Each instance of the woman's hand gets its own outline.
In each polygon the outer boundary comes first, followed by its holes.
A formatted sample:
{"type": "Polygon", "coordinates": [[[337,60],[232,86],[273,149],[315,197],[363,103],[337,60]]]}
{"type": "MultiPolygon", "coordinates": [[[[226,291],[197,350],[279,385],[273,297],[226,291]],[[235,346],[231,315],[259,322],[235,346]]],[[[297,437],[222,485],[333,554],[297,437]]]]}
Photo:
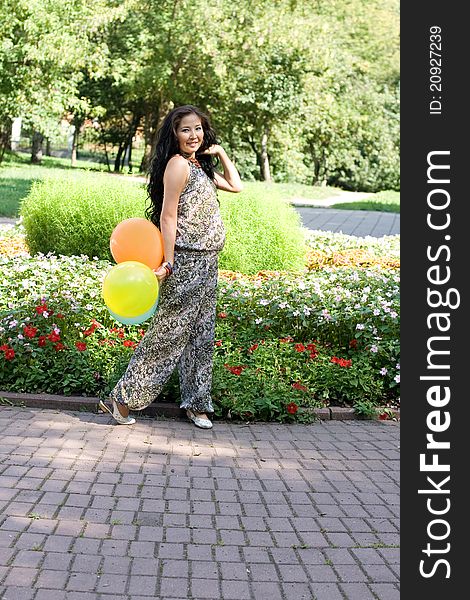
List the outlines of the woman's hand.
{"type": "Polygon", "coordinates": [[[202,152],[201,153],[201,154],[212,155],[219,155],[222,149],[220,145],[216,144],[213,145],[212,145],[207,149],[202,152]]]}
{"type": "Polygon", "coordinates": [[[168,272],[162,264],[158,269],[154,269],[153,271],[158,280],[159,283],[162,283],[168,276],[168,272]]]}

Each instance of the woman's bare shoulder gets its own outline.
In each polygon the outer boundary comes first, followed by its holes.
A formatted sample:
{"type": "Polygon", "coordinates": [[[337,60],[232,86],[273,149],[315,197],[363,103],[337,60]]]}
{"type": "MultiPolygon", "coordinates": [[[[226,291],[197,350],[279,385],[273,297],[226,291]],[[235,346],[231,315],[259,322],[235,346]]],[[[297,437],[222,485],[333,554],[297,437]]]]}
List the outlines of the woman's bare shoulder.
{"type": "Polygon", "coordinates": [[[190,170],[188,161],[182,156],[177,154],[170,158],[167,164],[164,175],[164,182],[173,181],[177,186],[184,187],[188,180],[190,170]]]}
{"type": "Polygon", "coordinates": [[[166,167],[170,166],[174,168],[188,167],[189,165],[188,161],[181,155],[179,154],[174,154],[169,160],[166,167]]]}

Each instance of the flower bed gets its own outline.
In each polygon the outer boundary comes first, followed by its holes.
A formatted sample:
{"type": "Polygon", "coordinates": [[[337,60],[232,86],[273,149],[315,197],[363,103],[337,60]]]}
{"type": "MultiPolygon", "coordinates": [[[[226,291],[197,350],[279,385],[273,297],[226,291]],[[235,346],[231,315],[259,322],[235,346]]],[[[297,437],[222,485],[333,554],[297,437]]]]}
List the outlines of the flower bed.
{"type": "MultiPolygon", "coordinates": [[[[215,349],[213,395],[217,415],[226,417],[283,421],[308,418],[308,408],[332,405],[355,406],[364,413],[375,405],[399,406],[399,274],[397,268],[376,264],[367,267],[327,266],[298,274],[263,272],[250,276],[220,270],[215,349]]],[[[132,352],[145,332],[147,325],[123,327],[112,320],[101,298],[101,282],[112,263],[85,257],[29,256],[21,246],[15,256],[0,256],[0,389],[21,392],[41,392],[105,397],[124,370],[132,352]]],[[[167,384],[162,396],[176,399],[178,392],[176,373],[167,384]]],[[[325,242],[324,252],[337,251],[331,238],[325,242]]],[[[379,256],[381,252],[368,248],[369,253],[379,256]]]]}

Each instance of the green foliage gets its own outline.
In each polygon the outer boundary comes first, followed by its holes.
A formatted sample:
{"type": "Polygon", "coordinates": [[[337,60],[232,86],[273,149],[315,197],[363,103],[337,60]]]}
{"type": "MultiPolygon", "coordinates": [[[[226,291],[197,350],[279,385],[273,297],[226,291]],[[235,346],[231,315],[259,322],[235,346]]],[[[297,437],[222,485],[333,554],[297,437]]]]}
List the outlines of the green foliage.
{"type": "Polygon", "coordinates": [[[145,135],[145,160],[152,149],[160,120],[173,106],[189,103],[198,105],[210,114],[218,134],[246,180],[267,178],[267,164],[274,181],[326,184],[365,191],[399,188],[399,158],[398,137],[399,109],[399,3],[395,0],[336,0],[312,3],[305,0],[278,0],[272,4],[263,0],[239,0],[236,9],[230,0],[179,2],[124,0],[77,0],[59,3],[48,0],[5,0],[0,20],[0,126],[0,148],[5,147],[12,118],[20,114],[30,131],[39,130],[50,138],[57,137],[57,123],[64,113],[78,126],[93,119],[97,141],[108,154],[111,144],[117,152],[115,168],[122,169],[124,152],[139,129],[145,135]],[[205,14],[191,33],[191,45],[181,43],[195,14],[205,14]]]}
{"type": "Polygon", "coordinates": [[[28,245],[32,253],[44,253],[53,252],[68,256],[84,254],[90,258],[96,255],[100,258],[113,260],[109,249],[109,240],[113,230],[120,221],[132,217],[143,217],[147,195],[142,185],[132,181],[89,172],[76,174],[66,180],[56,177],[34,182],[30,192],[23,202],[20,210],[25,230],[28,245]]]}
{"type": "Polygon", "coordinates": [[[372,401],[368,399],[361,399],[355,401],[353,406],[355,411],[359,418],[364,419],[377,419],[377,412],[376,407],[372,401]]]}
{"type": "Polygon", "coordinates": [[[300,270],[304,267],[305,245],[300,225],[300,217],[293,207],[283,200],[274,186],[262,188],[247,185],[245,190],[238,194],[220,193],[222,215],[227,231],[226,245],[220,256],[220,268],[248,274],[263,270],[300,270]]]}

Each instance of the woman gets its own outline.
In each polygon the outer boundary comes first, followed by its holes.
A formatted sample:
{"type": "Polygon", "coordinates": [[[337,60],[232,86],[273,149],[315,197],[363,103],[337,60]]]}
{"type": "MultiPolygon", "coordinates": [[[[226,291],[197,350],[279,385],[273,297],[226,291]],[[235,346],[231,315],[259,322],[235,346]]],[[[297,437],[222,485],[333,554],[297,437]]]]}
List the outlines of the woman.
{"type": "Polygon", "coordinates": [[[154,272],[161,285],[159,307],[144,336],[135,351],[124,374],[110,394],[113,404],[112,412],[106,405],[102,405],[119,424],[133,424],[136,420],[129,416],[129,409],[142,410],[157,397],[174,369],[178,368],[181,395],[181,407],[186,409],[188,418],[198,427],[211,429],[212,423],[206,414],[213,412],[211,391],[218,268],[218,254],[224,246],[225,232],[220,213],[216,189],[235,193],[241,191],[241,182],[238,172],[222,147],[218,145],[215,134],[206,115],[194,106],[186,105],[172,110],[163,121],[152,161],[148,192],[151,203],[146,214],[161,231],[164,244],[164,263],[154,272]],[[219,158],[223,173],[214,171],[214,163],[219,158]]]}

